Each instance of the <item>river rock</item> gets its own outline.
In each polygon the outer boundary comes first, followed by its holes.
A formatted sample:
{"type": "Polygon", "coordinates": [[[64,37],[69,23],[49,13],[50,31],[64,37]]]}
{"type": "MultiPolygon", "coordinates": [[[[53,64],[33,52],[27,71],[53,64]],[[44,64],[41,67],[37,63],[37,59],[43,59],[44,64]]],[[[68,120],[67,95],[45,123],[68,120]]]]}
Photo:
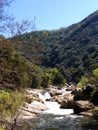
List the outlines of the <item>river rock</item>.
{"type": "Polygon", "coordinates": [[[79,88],[75,89],[73,92],[72,90],[72,94],[74,94],[74,99],[75,101],[84,100],[88,100],[88,95],[84,93],[82,89],[79,88]]]}
{"type": "Polygon", "coordinates": [[[43,101],[39,98],[38,93],[42,91],[35,89],[37,90],[31,89],[30,90],[28,89],[25,97],[25,101],[24,106],[23,105],[20,109],[20,113],[19,118],[21,119],[22,117],[22,121],[23,120],[27,119],[25,120],[32,119],[35,117],[36,117],[36,115],[47,109],[47,108],[43,101]]]}
{"type": "Polygon", "coordinates": [[[93,109],[93,104],[89,101],[88,100],[84,101],[80,100],[81,101],[75,101],[74,108],[73,109],[75,114],[80,114],[78,113],[83,112],[91,109],[92,107],[93,109]]]}
{"type": "Polygon", "coordinates": [[[59,95],[62,95],[63,91],[61,90],[55,89],[51,89],[49,92],[49,93],[51,96],[51,97],[59,95]]]}
{"type": "Polygon", "coordinates": [[[28,88],[27,93],[25,96],[25,101],[30,104],[31,102],[36,101],[43,103],[42,99],[40,99],[38,93],[40,93],[40,90],[34,89],[35,90],[31,89],[29,90],[28,88]]]}
{"type": "Polygon", "coordinates": [[[33,101],[30,105],[29,103],[29,107],[34,108],[32,109],[36,109],[42,111],[47,109],[46,105],[42,103],[37,101],[33,101]]]}
{"type": "Polygon", "coordinates": [[[88,84],[83,88],[83,92],[88,95],[89,95],[94,91],[95,87],[93,84],[88,84]]]}
{"type": "Polygon", "coordinates": [[[73,100],[74,96],[75,95],[70,94],[66,94],[63,99],[61,103],[61,106],[59,107],[64,108],[73,108],[74,104],[74,98],[73,100]]]}
{"type": "Polygon", "coordinates": [[[46,105],[42,103],[37,101],[33,101],[31,104],[27,103],[26,102],[24,107],[23,105],[20,109],[20,112],[19,119],[24,120],[32,119],[36,117],[36,115],[41,113],[42,111],[47,110],[47,109],[46,105]]]}
{"type": "Polygon", "coordinates": [[[82,88],[76,88],[73,92],[72,90],[72,94],[76,95],[74,97],[75,102],[76,101],[81,100],[90,100],[92,92],[93,92],[95,87],[93,86],[95,85],[89,84],[88,84],[85,86],[81,89],[82,88]]]}
{"type": "Polygon", "coordinates": [[[60,95],[57,96],[55,96],[51,98],[51,101],[56,102],[58,102],[60,105],[64,99],[64,96],[60,95]]]}

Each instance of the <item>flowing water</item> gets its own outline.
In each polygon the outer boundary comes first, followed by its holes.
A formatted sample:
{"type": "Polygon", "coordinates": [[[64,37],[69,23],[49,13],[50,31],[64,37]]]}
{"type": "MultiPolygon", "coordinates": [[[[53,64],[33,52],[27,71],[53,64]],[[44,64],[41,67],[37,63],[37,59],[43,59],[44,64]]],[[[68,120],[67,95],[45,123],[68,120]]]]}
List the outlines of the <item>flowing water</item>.
{"type": "Polygon", "coordinates": [[[92,118],[91,118],[80,116],[73,114],[73,110],[71,109],[61,109],[59,108],[59,104],[56,102],[44,101],[48,98],[47,97],[50,98],[50,97],[47,92],[46,97],[44,96],[40,94],[39,95],[39,96],[44,102],[47,106],[48,108],[49,109],[45,111],[39,115],[38,116],[36,119],[31,122],[32,129],[30,130],[98,130],[98,120],[96,120],[92,118]]]}
{"type": "Polygon", "coordinates": [[[49,114],[43,114],[45,115],[40,115],[37,119],[32,122],[33,123],[32,126],[32,130],[98,130],[98,121],[97,121],[93,119],[88,118],[80,117],[74,115],[70,116],[64,116],[49,114]]]}

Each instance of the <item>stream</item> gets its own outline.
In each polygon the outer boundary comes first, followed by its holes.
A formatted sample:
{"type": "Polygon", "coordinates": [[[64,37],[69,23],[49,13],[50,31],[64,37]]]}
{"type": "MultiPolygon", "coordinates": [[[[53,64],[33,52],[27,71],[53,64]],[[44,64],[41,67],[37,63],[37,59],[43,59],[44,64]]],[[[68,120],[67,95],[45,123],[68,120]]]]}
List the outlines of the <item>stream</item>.
{"type": "Polygon", "coordinates": [[[44,111],[39,115],[38,116],[37,118],[32,121],[30,125],[31,125],[31,130],[98,130],[98,120],[96,120],[90,117],[85,117],[73,114],[73,109],[61,109],[58,103],[56,102],[46,101],[47,98],[51,98],[49,94],[47,93],[46,92],[45,96],[41,94],[39,94],[39,96],[44,102],[48,108],[48,109],[44,111]]]}

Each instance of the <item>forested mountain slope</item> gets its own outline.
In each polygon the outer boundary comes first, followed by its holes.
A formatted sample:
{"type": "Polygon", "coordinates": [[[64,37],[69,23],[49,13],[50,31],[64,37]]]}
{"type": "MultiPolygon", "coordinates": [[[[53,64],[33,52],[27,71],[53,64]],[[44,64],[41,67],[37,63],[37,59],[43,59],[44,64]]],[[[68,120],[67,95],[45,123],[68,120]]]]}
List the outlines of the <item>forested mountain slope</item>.
{"type": "Polygon", "coordinates": [[[27,33],[23,35],[18,37],[14,37],[14,41],[16,41],[16,43],[14,43],[16,50],[20,51],[23,56],[30,61],[38,65],[46,67],[57,67],[64,75],[67,79],[68,81],[72,81],[77,82],[80,78],[81,76],[85,74],[89,74],[93,70],[98,67],[98,10],[80,22],[76,24],[74,24],[66,28],[62,28],[58,30],[48,31],[36,31],[29,33],[27,33]]]}
{"type": "Polygon", "coordinates": [[[33,64],[32,64],[29,62],[17,52],[15,50],[13,46],[13,43],[8,39],[3,39],[1,36],[0,39],[0,89],[8,90],[9,89],[15,90],[20,89],[18,90],[23,89],[27,87],[30,87],[35,88],[33,87],[38,87],[40,86],[43,74],[43,71],[37,66],[33,64]]]}

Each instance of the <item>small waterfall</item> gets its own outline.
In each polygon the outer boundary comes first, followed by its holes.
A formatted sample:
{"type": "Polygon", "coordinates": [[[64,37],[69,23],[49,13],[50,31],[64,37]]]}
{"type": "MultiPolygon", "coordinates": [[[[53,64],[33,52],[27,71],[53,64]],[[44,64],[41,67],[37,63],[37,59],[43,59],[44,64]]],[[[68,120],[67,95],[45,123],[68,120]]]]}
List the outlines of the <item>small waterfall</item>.
{"type": "Polygon", "coordinates": [[[51,97],[49,93],[47,92],[43,94],[39,93],[38,94],[39,98],[46,104],[46,99],[51,99],[51,97]]]}
{"type": "Polygon", "coordinates": [[[45,96],[40,93],[38,93],[39,98],[45,103],[46,98],[44,97],[45,96]]]}
{"type": "Polygon", "coordinates": [[[73,114],[73,109],[62,109],[60,108],[60,104],[56,103],[58,102],[47,101],[46,99],[51,99],[51,97],[49,93],[47,92],[42,95],[41,93],[38,94],[40,99],[42,99],[42,100],[45,104],[47,106],[48,110],[46,110],[42,113],[45,114],[47,113],[48,114],[63,115],[68,115],[73,114]]]}

